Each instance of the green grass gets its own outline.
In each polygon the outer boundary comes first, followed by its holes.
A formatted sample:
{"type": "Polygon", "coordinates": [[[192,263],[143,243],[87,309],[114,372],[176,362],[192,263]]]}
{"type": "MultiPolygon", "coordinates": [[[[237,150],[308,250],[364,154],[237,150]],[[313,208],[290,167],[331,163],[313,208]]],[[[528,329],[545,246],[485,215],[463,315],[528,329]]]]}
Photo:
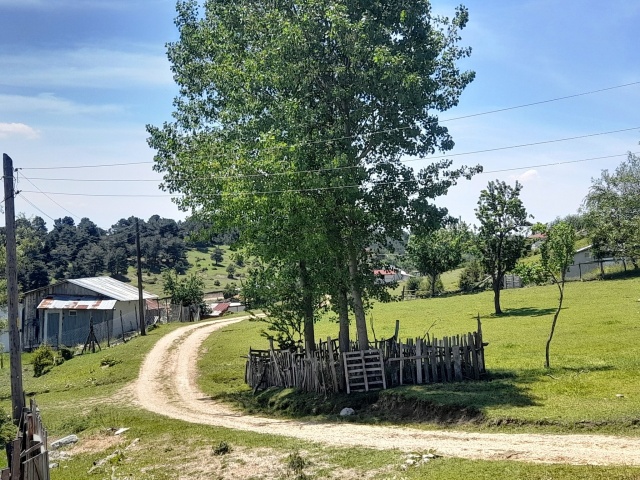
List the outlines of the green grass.
{"type": "MultiPolygon", "coordinates": [[[[498,427],[503,430],[592,431],[640,435],[640,358],[635,347],[640,343],[640,306],[638,302],[640,278],[596,282],[572,282],[566,286],[565,301],[551,349],[551,370],[544,369],[544,349],[557,299],[556,286],[536,287],[502,291],[502,306],[506,314],[498,317],[492,314],[493,292],[375,305],[370,313],[378,339],[392,336],[396,318],[400,320],[400,337],[404,338],[422,335],[432,326],[430,334],[438,336],[457,334],[475,330],[477,313],[482,317],[484,338],[490,344],[485,350],[489,381],[427,386],[410,386],[387,391],[380,395],[402,395],[412,401],[419,401],[445,407],[478,410],[481,419],[464,428],[489,429],[498,427]]],[[[260,338],[261,322],[245,322],[225,329],[208,340],[203,347],[208,350],[201,362],[202,372],[201,387],[210,394],[247,402],[247,388],[243,383],[244,359],[249,347],[264,348],[267,341],[260,338]]],[[[337,337],[338,326],[327,317],[316,325],[316,338],[337,337]]]]}
{"type": "MultiPolygon", "coordinates": [[[[259,473],[234,478],[259,478],[277,468],[286,473],[275,478],[294,478],[286,469],[287,457],[297,450],[309,465],[303,469],[309,479],[368,477],[378,479],[420,479],[424,478],[457,479],[464,475],[479,479],[509,478],[518,479],[640,479],[640,469],[633,467],[599,467],[527,464],[515,462],[474,461],[438,458],[426,464],[405,468],[407,453],[394,450],[374,451],[362,448],[331,448],[278,436],[249,433],[173,420],[137,408],[125,399],[121,401],[113,395],[135,378],[145,355],[161,336],[183,325],[171,324],[152,331],[145,337],[137,337],[126,343],[98,353],[79,356],[56,367],[41,377],[33,378],[29,354],[23,356],[24,384],[27,391],[36,395],[51,440],[72,433],[79,434],[80,440],[71,459],[59,461],[60,467],[51,471],[52,480],[77,480],[89,478],[130,478],[143,479],[210,478],[215,479],[230,478],[227,473],[242,468],[249,458],[271,455],[271,463],[266,463],[259,473]],[[136,445],[90,475],[87,473],[94,463],[135,441],[139,439],[136,445]],[[212,452],[223,441],[231,447],[230,455],[218,456],[212,452]],[[113,428],[130,427],[117,445],[113,428]],[[108,368],[101,368],[101,360],[107,356],[119,362],[108,368]]],[[[247,321],[232,326],[214,335],[205,348],[209,348],[205,362],[213,358],[219,359],[212,375],[203,375],[203,383],[223,391],[229,388],[241,388],[243,359],[248,343],[256,347],[265,343],[259,335],[260,323],[247,321]]],[[[7,411],[10,406],[9,367],[0,371],[0,406],[7,411]]],[[[320,326],[327,332],[333,327],[325,319],[320,326]]],[[[0,464],[4,464],[4,455],[0,455],[0,464]]]]}

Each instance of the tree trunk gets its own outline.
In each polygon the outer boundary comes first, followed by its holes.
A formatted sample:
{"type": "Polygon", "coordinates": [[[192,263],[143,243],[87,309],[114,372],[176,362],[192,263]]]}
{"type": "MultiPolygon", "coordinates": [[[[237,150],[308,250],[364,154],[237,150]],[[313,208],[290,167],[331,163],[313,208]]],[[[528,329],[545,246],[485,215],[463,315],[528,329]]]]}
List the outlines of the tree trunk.
{"type": "Polygon", "coordinates": [[[437,276],[436,274],[432,274],[431,277],[431,296],[432,298],[435,297],[436,289],[436,282],[437,276]]]}
{"type": "Polygon", "coordinates": [[[349,251],[349,270],[351,287],[354,307],[354,312],[356,323],[357,338],[360,351],[368,349],[368,335],[365,315],[361,291],[357,275],[358,271],[358,265],[356,253],[353,251],[349,251]]]}
{"type": "Polygon", "coordinates": [[[493,283],[494,298],[494,302],[495,314],[499,315],[503,313],[501,309],[500,303],[501,281],[501,277],[497,276],[499,277],[494,278],[493,283]]]}
{"type": "Polygon", "coordinates": [[[301,260],[299,263],[301,284],[302,288],[303,298],[304,326],[305,352],[309,354],[315,351],[314,313],[313,304],[313,296],[311,284],[307,268],[305,262],[301,260]]]}
{"type": "Polygon", "coordinates": [[[339,342],[340,352],[348,352],[350,349],[350,338],[349,325],[347,289],[344,287],[340,287],[337,297],[339,320],[339,342]]]}
{"type": "Polygon", "coordinates": [[[545,358],[545,368],[550,369],[550,346],[554,333],[558,317],[562,306],[563,301],[564,279],[561,285],[559,285],[560,295],[559,300],[559,304],[554,316],[550,333],[549,337],[546,343],[545,358]]]}

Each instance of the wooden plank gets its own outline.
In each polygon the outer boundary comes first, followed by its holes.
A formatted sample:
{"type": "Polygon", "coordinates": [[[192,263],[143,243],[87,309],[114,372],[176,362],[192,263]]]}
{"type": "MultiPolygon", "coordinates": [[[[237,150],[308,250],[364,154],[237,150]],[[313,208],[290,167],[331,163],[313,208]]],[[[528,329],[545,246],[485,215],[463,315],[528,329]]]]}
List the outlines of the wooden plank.
{"type": "Polygon", "coordinates": [[[403,385],[404,362],[404,355],[403,346],[402,342],[399,342],[399,362],[400,360],[399,367],[399,385],[403,385]]]}
{"type": "Polygon", "coordinates": [[[436,351],[437,353],[437,339],[434,337],[430,351],[431,374],[432,378],[432,382],[439,382],[438,372],[437,357],[436,351]]]}
{"type": "Polygon", "coordinates": [[[446,374],[446,381],[452,381],[451,361],[451,357],[449,341],[449,337],[444,337],[443,339],[444,353],[444,357],[443,357],[446,374]]]}
{"type": "Polygon", "coordinates": [[[336,368],[335,366],[333,345],[331,337],[327,337],[328,357],[329,364],[331,369],[333,390],[334,392],[338,392],[338,382],[336,368]]]}
{"type": "MultiPolygon", "coordinates": [[[[368,379],[365,370],[364,377],[365,387],[365,391],[369,391],[368,379]]],[[[364,359],[364,352],[361,352],[363,368],[367,369],[366,368],[366,367],[364,359]]]]}
{"type": "Polygon", "coordinates": [[[416,338],[416,382],[418,384],[423,384],[422,357],[421,359],[422,352],[422,338],[416,338]]]}
{"type": "MultiPolygon", "coordinates": [[[[382,383],[383,389],[385,389],[387,388],[386,383],[386,377],[384,369],[383,368],[382,375],[382,383]]],[[[383,358],[382,351],[379,351],[379,357],[381,362],[383,362],[383,358]]]]}
{"type": "Polygon", "coordinates": [[[347,394],[349,394],[351,390],[350,385],[350,379],[348,369],[348,365],[347,361],[348,357],[348,352],[343,352],[343,361],[345,377],[345,382],[347,394]]]}
{"type": "Polygon", "coordinates": [[[469,333],[469,343],[472,345],[471,350],[473,373],[473,378],[477,380],[480,378],[479,359],[477,346],[475,344],[475,340],[473,335],[469,333]]]}
{"type": "Polygon", "coordinates": [[[455,381],[462,381],[463,377],[462,376],[462,369],[460,351],[460,345],[453,345],[452,350],[454,367],[455,381]]]}

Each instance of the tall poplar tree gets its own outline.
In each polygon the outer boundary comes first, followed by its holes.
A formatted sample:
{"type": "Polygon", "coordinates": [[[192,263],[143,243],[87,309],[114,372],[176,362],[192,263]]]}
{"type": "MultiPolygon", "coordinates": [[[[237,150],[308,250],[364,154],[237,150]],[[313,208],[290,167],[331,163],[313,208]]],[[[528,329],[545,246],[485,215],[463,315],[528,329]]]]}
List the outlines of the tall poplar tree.
{"type": "Polygon", "coordinates": [[[274,2],[248,1],[207,1],[201,10],[195,1],[178,2],[176,23],[181,38],[168,46],[168,55],[180,92],[174,103],[174,119],[160,127],[148,126],[150,146],[156,150],[155,169],[164,174],[164,188],[181,194],[176,203],[222,231],[236,227],[252,255],[297,265],[302,309],[305,316],[305,337],[313,335],[313,300],[334,278],[339,279],[336,290],[343,319],[346,294],[355,316],[358,340],[364,349],[368,343],[364,306],[374,284],[367,246],[401,237],[403,229],[412,224],[438,224],[447,212],[434,206],[433,199],[442,194],[462,176],[469,176],[478,169],[449,170],[450,161],[434,163],[418,173],[400,161],[404,155],[421,156],[454,148],[448,129],[438,123],[438,113],[456,106],[463,90],[473,79],[474,73],[461,71],[456,62],[470,55],[470,49],[458,46],[460,31],[469,20],[466,8],[458,6],[452,18],[435,16],[428,0],[279,0],[274,2]]]}

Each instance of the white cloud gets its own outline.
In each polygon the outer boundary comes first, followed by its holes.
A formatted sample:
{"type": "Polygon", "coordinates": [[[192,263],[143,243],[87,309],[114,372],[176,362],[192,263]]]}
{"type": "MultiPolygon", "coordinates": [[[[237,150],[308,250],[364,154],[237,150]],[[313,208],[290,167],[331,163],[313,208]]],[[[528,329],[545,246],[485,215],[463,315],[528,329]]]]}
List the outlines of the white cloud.
{"type": "Polygon", "coordinates": [[[511,174],[510,179],[514,181],[518,181],[523,184],[537,179],[539,176],[538,171],[534,169],[530,169],[519,175],[512,175],[511,174]]]}
{"type": "Polygon", "coordinates": [[[129,46],[128,50],[110,49],[95,47],[83,47],[70,50],[36,51],[29,53],[24,52],[12,55],[0,55],[0,62],[3,66],[3,73],[0,77],[0,85],[19,87],[34,87],[43,89],[61,87],[82,87],[116,89],[137,86],[161,86],[174,84],[167,57],[157,48],[149,49],[142,46],[129,46]]]}
{"type": "Polygon", "coordinates": [[[38,132],[33,128],[23,123],[0,123],[0,138],[4,138],[18,136],[25,137],[29,139],[34,139],[39,137],[38,132]]]}
{"type": "Polygon", "coordinates": [[[0,94],[0,110],[4,114],[14,112],[23,115],[29,113],[67,115],[77,115],[108,114],[119,113],[123,111],[123,107],[109,104],[97,105],[82,104],[58,97],[49,93],[45,93],[34,96],[12,95],[4,95],[0,94]]]}

